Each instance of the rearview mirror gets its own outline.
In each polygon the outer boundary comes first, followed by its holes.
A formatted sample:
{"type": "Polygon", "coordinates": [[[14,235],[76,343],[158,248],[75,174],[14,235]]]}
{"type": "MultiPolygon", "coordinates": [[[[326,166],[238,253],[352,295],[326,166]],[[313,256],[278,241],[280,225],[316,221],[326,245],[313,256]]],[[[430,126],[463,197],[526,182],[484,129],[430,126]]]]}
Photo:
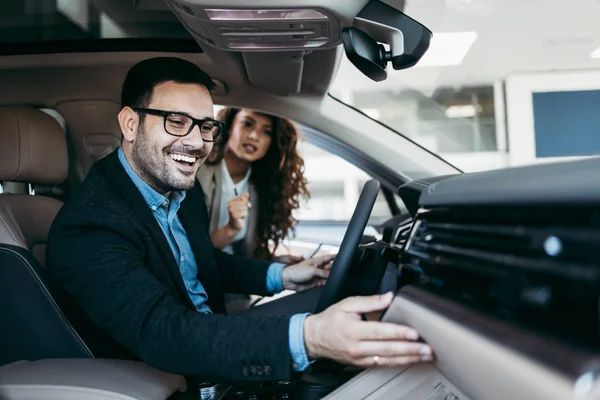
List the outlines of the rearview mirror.
{"type": "Polygon", "coordinates": [[[343,28],[342,33],[342,39],[347,57],[360,71],[374,81],[381,81],[387,78],[386,66],[389,61],[395,70],[410,68],[418,63],[430,46],[432,32],[421,24],[400,11],[377,0],[371,0],[355,18],[353,27],[343,28]],[[390,50],[386,51],[381,43],[390,44],[390,50]]]}
{"type": "Polygon", "coordinates": [[[378,82],[387,79],[385,55],[385,50],[383,46],[378,43],[370,36],[361,30],[354,27],[342,29],[342,38],[346,54],[349,60],[362,72],[371,79],[378,82]]]}

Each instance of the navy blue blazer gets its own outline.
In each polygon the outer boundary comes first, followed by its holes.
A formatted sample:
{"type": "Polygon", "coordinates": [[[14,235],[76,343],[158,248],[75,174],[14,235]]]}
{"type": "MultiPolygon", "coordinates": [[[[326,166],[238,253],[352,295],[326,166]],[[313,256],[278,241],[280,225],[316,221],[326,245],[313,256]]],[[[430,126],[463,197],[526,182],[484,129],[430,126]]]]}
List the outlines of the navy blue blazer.
{"type": "MultiPolygon", "coordinates": [[[[47,245],[47,265],[51,274],[58,283],[74,300],[89,320],[73,322],[97,357],[115,357],[115,348],[125,348],[133,356],[161,370],[210,380],[265,381],[290,379],[292,372],[292,361],[289,351],[288,334],[289,316],[225,316],[224,292],[267,295],[266,278],[269,262],[244,259],[228,255],[213,247],[208,230],[208,215],[202,190],[198,184],[188,192],[178,214],[190,241],[198,266],[198,278],[208,293],[208,303],[215,315],[197,313],[189,298],[173,254],[161,229],[140,193],[121,166],[116,151],[97,163],[60,211],[53,224],[47,245]]],[[[67,315],[70,320],[79,318],[67,315]]]]}

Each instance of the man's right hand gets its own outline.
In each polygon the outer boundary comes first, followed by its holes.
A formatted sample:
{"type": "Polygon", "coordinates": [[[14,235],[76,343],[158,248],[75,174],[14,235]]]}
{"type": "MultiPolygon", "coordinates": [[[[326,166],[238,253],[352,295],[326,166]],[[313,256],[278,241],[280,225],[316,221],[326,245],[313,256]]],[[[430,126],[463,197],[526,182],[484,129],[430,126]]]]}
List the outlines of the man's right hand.
{"type": "Polygon", "coordinates": [[[304,324],[304,340],[308,359],[329,358],[346,365],[352,365],[360,367],[369,367],[380,366],[389,367],[433,360],[433,350],[427,345],[416,341],[420,338],[416,331],[408,327],[390,323],[371,321],[362,321],[361,314],[385,310],[391,303],[393,299],[393,293],[364,297],[354,297],[348,298],[330,307],[320,314],[311,315],[306,318],[304,324]]]}
{"type": "Polygon", "coordinates": [[[233,231],[237,233],[241,232],[244,228],[246,219],[248,214],[249,204],[249,193],[245,193],[240,195],[239,195],[228,201],[229,222],[229,226],[233,231]]]}

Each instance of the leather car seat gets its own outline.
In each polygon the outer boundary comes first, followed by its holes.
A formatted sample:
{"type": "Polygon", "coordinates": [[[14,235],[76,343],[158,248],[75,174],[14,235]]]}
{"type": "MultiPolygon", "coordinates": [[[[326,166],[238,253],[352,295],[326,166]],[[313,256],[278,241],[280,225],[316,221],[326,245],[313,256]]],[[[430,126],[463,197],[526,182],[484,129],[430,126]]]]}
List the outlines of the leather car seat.
{"type": "MultiPolygon", "coordinates": [[[[47,358],[82,358],[92,357],[92,353],[65,317],[52,296],[51,283],[43,267],[44,263],[46,242],[51,225],[63,203],[55,199],[38,195],[0,193],[0,327],[0,342],[3,348],[0,352],[0,366],[18,360],[35,360],[47,358]]],[[[65,132],[54,118],[34,108],[26,107],[0,107],[0,181],[22,182],[30,184],[58,185],[66,179],[68,172],[68,158],[65,132]]]]}

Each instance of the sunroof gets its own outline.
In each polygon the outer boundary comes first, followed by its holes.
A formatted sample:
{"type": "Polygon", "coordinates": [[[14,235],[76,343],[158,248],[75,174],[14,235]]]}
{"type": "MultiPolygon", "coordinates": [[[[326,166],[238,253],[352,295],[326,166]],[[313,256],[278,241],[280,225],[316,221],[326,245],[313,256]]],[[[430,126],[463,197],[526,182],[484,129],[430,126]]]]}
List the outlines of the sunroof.
{"type": "Polygon", "coordinates": [[[28,53],[27,49],[45,48],[52,52],[53,47],[67,48],[71,45],[78,47],[88,44],[94,48],[88,50],[109,50],[113,48],[119,50],[123,44],[133,48],[135,43],[142,44],[142,50],[151,50],[154,42],[157,51],[168,50],[169,43],[179,47],[183,45],[201,51],[188,32],[161,0],[11,0],[0,2],[0,46],[3,53],[28,53]]]}

